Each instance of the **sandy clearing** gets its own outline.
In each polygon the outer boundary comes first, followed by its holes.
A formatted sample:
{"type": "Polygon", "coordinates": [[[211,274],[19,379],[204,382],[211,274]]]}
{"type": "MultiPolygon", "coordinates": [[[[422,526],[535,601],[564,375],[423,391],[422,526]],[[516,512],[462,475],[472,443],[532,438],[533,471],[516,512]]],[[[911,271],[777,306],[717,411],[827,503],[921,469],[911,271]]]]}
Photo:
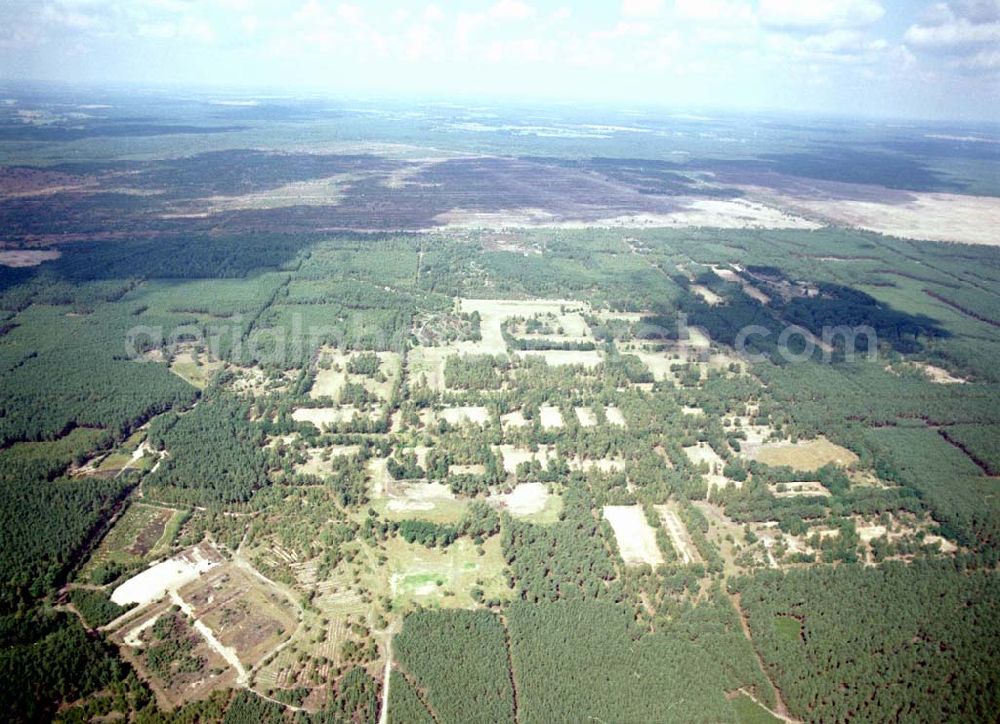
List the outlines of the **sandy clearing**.
{"type": "MultiPolygon", "coordinates": [[[[362,413],[351,405],[337,407],[315,408],[298,408],[293,411],[292,416],[293,420],[310,422],[322,431],[324,425],[343,423],[349,423],[362,413]]],[[[367,415],[373,419],[377,417],[378,413],[370,410],[367,415]]]]}
{"type": "MultiPolygon", "coordinates": [[[[838,225],[861,228],[894,236],[923,240],[989,245],[1000,245],[1000,235],[996,231],[1000,226],[1000,198],[941,193],[908,192],[901,203],[887,203],[840,198],[813,198],[776,194],[766,189],[754,189],[773,202],[794,212],[820,216],[838,225]]],[[[874,193],[890,193],[876,187],[860,187],[875,189],[874,193]]]]}
{"type": "Polygon", "coordinates": [[[597,350],[534,350],[530,351],[518,352],[517,356],[522,359],[531,358],[542,358],[549,366],[580,365],[591,369],[601,364],[603,358],[601,352],[597,350]]]}
{"type": "Polygon", "coordinates": [[[549,445],[539,445],[536,452],[523,448],[519,448],[508,444],[493,447],[495,452],[499,452],[502,457],[504,470],[509,473],[514,473],[520,464],[526,462],[537,461],[543,467],[547,467],[549,461],[554,455],[549,445]]]}
{"type": "Polygon", "coordinates": [[[444,370],[447,358],[456,353],[452,347],[414,347],[407,352],[407,373],[413,384],[418,383],[422,380],[430,390],[437,392],[445,391],[444,370]]]}
{"type": "Polygon", "coordinates": [[[127,645],[134,648],[141,648],[144,644],[140,637],[143,632],[156,624],[160,617],[160,614],[157,614],[130,630],[123,638],[123,642],[127,645]]]}
{"type": "Polygon", "coordinates": [[[831,442],[821,435],[814,440],[793,443],[789,442],[769,443],[761,445],[753,451],[752,459],[774,466],[788,466],[798,470],[812,472],[828,464],[834,464],[847,467],[857,462],[859,458],[853,452],[831,442]]]}
{"type": "Polygon", "coordinates": [[[170,590],[171,601],[176,605],[188,616],[194,618],[193,626],[202,636],[212,649],[224,659],[237,672],[237,683],[241,686],[247,686],[249,682],[249,677],[247,672],[234,649],[221,643],[209,627],[200,620],[194,617],[194,610],[179,594],[176,590],[170,590]]]}
{"type": "Polygon", "coordinates": [[[709,466],[710,470],[721,469],[724,465],[724,461],[708,443],[700,442],[696,445],[682,448],[690,461],[696,466],[704,463],[709,466]]]}
{"type": "Polygon", "coordinates": [[[817,496],[828,497],[831,495],[830,491],[817,481],[796,481],[792,482],[771,485],[770,489],[773,495],[779,498],[786,497],[817,496]]]}
{"type": "Polygon", "coordinates": [[[867,526],[859,526],[855,529],[862,542],[868,543],[874,539],[882,537],[887,534],[887,528],[882,525],[871,525],[867,526]]]}
{"type": "MultiPolygon", "coordinates": [[[[460,298],[459,303],[459,310],[464,313],[478,312],[481,318],[480,329],[482,340],[477,343],[463,343],[463,348],[471,353],[490,354],[506,354],[507,349],[501,330],[502,323],[513,317],[531,318],[537,315],[552,314],[561,318],[566,318],[577,309],[589,313],[591,307],[587,303],[571,300],[549,299],[529,299],[525,300],[460,298]]],[[[589,329],[580,316],[579,323],[568,318],[566,332],[577,331],[589,336],[589,329]]]]}
{"type": "Polygon", "coordinates": [[[452,425],[457,425],[467,423],[476,424],[482,426],[488,422],[489,418],[489,413],[487,408],[482,406],[459,406],[444,408],[437,413],[440,418],[442,418],[452,425]]]}
{"type": "Polygon", "coordinates": [[[655,567],[663,563],[663,556],[657,544],[655,533],[648,523],[641,505],[633,506],[604,506],[603,516],[612,526],[623,561],[627,565],[649,564],[655,567]]]}
{"type": "Polygon", "coordinates": [[[702,298],[708,305],[713,306],[721,304],[724,299],[703,285],[693,284],[690,286],[690,290],[702,298]]]}
{"type": "Polygon", "coordinates": [[[579,423],[583,427],[591,427],[596,426],[597,422],[595,413],[589,407],[575,407],[574,410],[579,423]]]}
{"type": "Polygon", "coordinates": [[[932,382],[938,384],[966,384],[967,380],[953,375],[945,369],[928,363],[920,362],[914,362],[913,364],[924,372],[925,376],[932,382]]]}
{"type": "Polygon", "coordinates": [[[605,408],[605,415],[608,423],[613,426],[624,427],[628,426],[623,414],[617,406],[609,406],[605,408]]]}
{"type": "Polygon", "coordinates": [[[699,416],[704,414],[704,410],[702,408],[693,406],[684,406],[682,409],[682,414],[686,415],[695,416],[699,416]]]}
{"type": "Polygon", "coordinates": [[[656,505],[655,509],[659,515],[663,524],[667,531],[674,547],[684,564],[689,564],[695,561],[697,557],[694,547],[686,528],[675,512],[666,505],[656,505]]]}
{"type": "Polygon", "coordinates": [[[446,500],[455,500],[455,496],[447,485],[436,483],[413,483],[397,484],[393,486],[395,492],[391,494],[387,506],[388,510],[396,512],[433,510],[439,501],[446,500]]]}
{"type": "Polygon", "coordinates": [[[450,475],[484,475],[486,470],[485,465],[481,464],[454,464],[449,466],[449,470],[448,471],[450,475]]]}
{"type": "Polygon", "coordinates": [[[558,407],[550,406],[541,406],[539,409],[539,416],[541,425],[543,429],[561,428],[564,424],[562,416],[558,407]]]}
{"type": "Polygon", "coordinates": [[[316,374],[315,380],[308,394],[311,399],[316,399],[322,397],[328,397],[335,400],[339,398],[340,393],[347,381],[347,377],[345,373],[342,369],[338,370],[332,369],[319,369],[316,374]]]}
{"type": "Polygon", "coordinates": [[[628,213],[610,217],[591,219],[560,217],[545,209],[532,207],[521,207],[489,212],[457,208],[434,217],[436,222],[452,228],[504,229],[520,227],[573,229],[606,228],[706,227],[723,228],[755,228],[759,229],[782,228],[813,229],[821,225],[759,202],[742,199],[723,200],[713,199],[688,199],[685,209],[666,213],[646,212],[628,213]]]}
{"type": "Polygon", "coordinates": [[[617,472],[625,470],[626,465],[626,460],[611,458],[590,459],[592,458],[582,459],[578,455],[568,461],[568,465],[571,470],[576,470],[589,471],[595,469],[603,473],[617,472]]]}
{"type": "Polygon", "coordinates": [[[195,580],[204,573],[222,562],[216,554],[208,553],[197,547],[179,555],[158,563],[127,580],[116,588],[111,595],[111,600],[118,605],[126,605],[132,603],[143,606],[159,599],[165,594],[195,580]]]}
{"type": "Polygon", "coordinates": [[[36,266],[44,262],[57,259],[61,256],[61,252],[54,250],[26,250],[18,249],[16,250],[4,250],[0,251],[0,265],[8,267],[19,268],[36,266]]]}
{"type": "Polygon", "coordinates": [[[539,482],[520,483],[509,493],[498,496],[513,517],[518,517],[530,516],[543,510],[550,496],[545,484],[539,482]]]}
{"type": "Polygon", "coordinates": [[[528,421],[520,410],[514,411],[500,416],[502,426],[504,429],[518,427],[525,427],[529,425],[528,421]]]}

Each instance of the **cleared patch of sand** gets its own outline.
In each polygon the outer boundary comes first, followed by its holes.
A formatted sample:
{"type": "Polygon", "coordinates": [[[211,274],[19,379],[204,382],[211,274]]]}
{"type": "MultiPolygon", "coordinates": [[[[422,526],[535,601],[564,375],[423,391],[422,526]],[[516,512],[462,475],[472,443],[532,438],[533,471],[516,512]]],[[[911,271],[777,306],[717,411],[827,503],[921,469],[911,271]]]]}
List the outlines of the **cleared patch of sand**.
{"type": "Polygon", "coordinates": [[[798,470],[814,471],[828,464],[851,466],[859,460],[853,452],[831,442],[823,436],[810,441],[770,443],[761,445],[753,451],[752,459],[773,466],[788,466],[798,470]]]}
{"type": "Polygon", "coordinates": [[[472,353],[497,355],[507,353],[506,343],[502,335],[501,326],[504,322],[513,317],[531,318],[537,315],[553,314],[559,319],[567,335],[579,332],[581,336],[589,335],[590,331],[578,312],[590,313],[590,306],[586,303],[572,300],[544,299],[513,300],[507,299],[481,299],[461,298],[459,302],[460,311],[464,313],[478,312],[480,316],[481,341],[474,343],[462,343],[462,350],[472,353]],[[575,312],[579,321],[572,317],[575,312]]]}
{"type": "Polygon", "coordinates": [[[564,424],[562,416],[559,408],[552,406],[541,406],[539,409],[539,415],[542,428],[546,429],[561,428],[564,424]]]}
{"type": "Polygon", "coordinates": [[[596,426],[597,422],[595,413],[589,407],[575,407],[574,410],[579,423],[583,427],[591,427],[596,426]]]}
{"type": "Polygon", "coordinates": [[[160,614],[157,614],[130,630],[123,638],[123,642],[127,645],[134,648],[139,648],[144,645],[141,639],[141,634],[146,630],[152,628],[160,618],[160,614]]]}
{"type": "Polygon", "coordinates": [[[518,427],[525,427],[529,425],[528,421],[520,410],[517,410],[500,416],[502,426],[504,429],[518,427]]]}
{"type": "Polygon", "coordinates": [[[687,530],[675,511],[667,505],[656,505],[655,508],[683,564],[689,564],[700,559],[687,530]]]}
{"type": "Polygon", "coordinates": [[[449,474],[454,475],[482,475],[486,473],[485,465],[481,464],[455,464],[449,466],[449,474]]]}
{"type": "Polygon", "coordinates": [[[124,605],[132,603],[142,606],[162,598],[168,591],[175,590],[192,581],[221,562],[220,556],[199,546],[176,556],[156,564],[125,581],[112,592],[111,599],[115,604],[124,605]]]}
{"type": "Polygon", "coordinates": [[[692,284],[689,289],[702,298],[705,302],[711,306],[719,305],[724,301],[723,298],[703,285],[692,284]]]}
{"type": "Polygon", "coordinates": [[[654,567],[663,563],[663,556],[657,544],[655,533],[648,523],[641,506],[604,506],[603,516],[612,526],[623,561],[627,565],[649,564],[654,567]]]}
{"type": "Polygon", "coordinates": [[[803,497],[814,496],[828,497],[831,495],[830,491],[817,481],[796,481],[785,483],[775,484],[770,486],[771,491],[774,496],[779,498],[786,497],[803,497]]]}
{"type": "Polygon", "coordinates": [[[538,450],[534,452],[524,448],[520,448],[507,444],[497,446],[494,446],[494,451],[500,453],[502,457],[504,470],[509,473],[516,472],[517,467],[522,463],[536,461],[543,467],[547,467],[549,461],[554,455],[549,445],[539,445],[538,450]]]}
{"type": "Polygon", "coordinates": [[[891,203],[841,198],[814,198],[774,194],[762,189],[774,202],[793,211],[822,217],[840,226],[857,227],[889,235],[913,239],[988,245],[1000,245],[1000,236],[995,232],[1000,226],[1000,198],[941,193],[910,192],[897,203],[891,203]]]}
{"type": "Polygon", "coordinates": [[[477,424],[481,426],[486,424],[489,419],[489,413],[487,408],[482,406],[460,406],[456,407],[447,407],[439,411],[438,415],[452,425],[456,425],[468,423],[477,424]]]}
{"type": "Polygon", "coordinates": [[[915,362],[914,365],[923,371],[925,375],[931,382],[939,384],[966,384],[967,380],[953,375],[945,369],[927,363],[919,362],[915,362]]]}
{"type": "Polygon", "coordinates": [[[708,443],[700,442],[693,446],[683,447],[684,452],[692,463],[696,466],[705,463],[711,471],[717,469],[721,470],[724,465],[724,461],[708,443]]]}
{"type": "Polygon", "coordinates": [[[639,212],[595,219],[571,218],[556,215],[546,209],[529,207],[521,207],[492,212],[457,208],[434,217],[436,222],[455,228],[503,229],[517,227],[576,229],[599,228],[711,227],[718,228],[756,228],[760,229],[781,228],[814,229],[820,227],[816,223],[761,203],[744,199],[721,200],[717,199],[694,199],[683,210],[672,212],[639,212]]]}
{"type": "Polygon", "coordinates": [[[444,370],[447,358],[456,353],[452,347],[414,347],[407,352],[407,372],[412,384],[425,383],[430,390],[437,392],[445,391],[444,370]]]}
{"type": "Polygon", "coordinates": [[[550,496],[545,484],[536,482],[518,484],[510,493],[498,496],[502,503],[513,516],[518,517],[530,516],[543,510],[550,496]]]}
{"type": "Polygon", "coordinates": [[[571,470],[580,470],[584,471],[597,470],[603,473],[617,472],[625,470],[626,463],[623,459],[608,458],[590,459],[592,458],[582,459],[578,455],[568,461],[568,465],[571,470]]]}
{"type": "Polygon", "coordinates": [[[340,393],[347,381],[347,376],[343,369],[334,369],[319,369],[316,374],[315,380],[308,394],[311,399],[316,399],[322,397],[328,397],[335,400],[339,398],[340,393]]]}
{"type": "MultiPolygon", "coordinates": [[[[347,406],[318,408],[298,408],[293,411],[292,416],[293,420],[310,422],[321,431],[325,425],[351,422],[359,412],[354,406],[347,406]]],[[[373,417],[375,413],[371,413],[373,417]]]]}
{"type": "Polygon", "coordinates": [[[454,500],[455,496],[447,485],[439,483],[405,483],[392,485],[393,492],[387,505],[388,510],[397,512],[410,511],[424,511],[434,509],[438,502],[444,500],[454,500]]]}
{"type": "Polygon", "coordinates": [[[55,260],[61,256],[61,252],[54,250],[36,250],[19,249],[15,250],[0,250],[0,265],[15,268],[20,268],[36,266],[46,261],[55,260]]]}
{"type": "Polygon", "coordinates": [[[627,425],[624,416],[619,408],[615,406],[609,406],[605,408],[605,414],[607,421],[610,425],[621,427],[626,427],[627,425]]]}
{"type": "Polygon", "coordinates": [[[682,409],[682,414],[692,416],[699,416],[704,414],[704,410],[702,408],[693,406],[684,406],[682,409]]]}
{"type": "Polygon", "coordinates": [[[597,350],[535,350],[517,353],[519,358],[542,358],[549,366],[579,365],[589,368],[593,368],[602,363],[603,358],[601,352],[597,350]]]}

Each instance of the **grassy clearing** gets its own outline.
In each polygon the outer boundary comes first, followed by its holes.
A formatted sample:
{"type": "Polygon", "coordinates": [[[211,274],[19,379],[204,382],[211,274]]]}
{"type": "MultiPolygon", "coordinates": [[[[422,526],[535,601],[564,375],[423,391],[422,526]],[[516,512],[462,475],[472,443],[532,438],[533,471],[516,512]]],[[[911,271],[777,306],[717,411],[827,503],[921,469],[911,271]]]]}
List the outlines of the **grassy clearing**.
{"type": "Polygon", "coordinates": [[[774,443],[761,445],[753,454],[753,459],[774,466],[788,466],[794,469],[812,472],[830,463],[846,467],[858,462],[858,457],[853,452],[833,443],[821,436],[814,440],[795,443],[774,443]]]}
{"type": "Polygon", "coordinates": [[[394,538],[385,543],[388,557],[389,589],[394,608],[404,608],[420,605],[427,607],[458,608],[471,608],[477,604],[470,593],[475,586],[482,588],[486,598],[507,598],[510,594],[504,573],[505,565],[498,536],[494,536],[481,545],[482,555],[474,543],[463,538],[445,549],[431,549],[394,538]]]}

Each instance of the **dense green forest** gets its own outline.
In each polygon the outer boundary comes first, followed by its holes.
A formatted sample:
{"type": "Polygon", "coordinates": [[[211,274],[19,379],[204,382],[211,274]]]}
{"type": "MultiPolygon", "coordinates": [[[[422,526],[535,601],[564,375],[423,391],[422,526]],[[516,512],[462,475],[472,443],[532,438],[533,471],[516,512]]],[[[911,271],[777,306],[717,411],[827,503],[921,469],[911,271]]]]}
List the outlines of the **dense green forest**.
{"type": "Polygon", "coordinates": [[[487,722],[510,721],[514,720],[514,704],[504,627],[497,616],[487,611],[457,611],[443,612],[420,611],[409,615],[394,642],[394,655],[401,669],[416,688],[423,691],[426,701],[440,722],[487,722]]]}
{"type": "Polygon", "coordinates": [[[756,646],[791,712],[807,721],[877,720],[942,721],[981,721],[993,718],[998,706],[997,695],[1000,690],[996,661],[1000,653],[1000,630],[996,627],[1000,582],[991,570],[962,571],[949,561],[906,564],[889,563],[879,567],[841,566],[761,573],[744,584],[741,598],[756,646]]]}
{"type": "MultiPolygon", "coordinates": [[[[109,596],[130,571],[204,541],[289,591],[305,617],[281,663],[300,675],[247,690],[178,706],[181,721],[378,721],[383,682],[379,657],[392,635],[390,721],[767,721],[766,707],[807,719],[990,719],[997,643],[994,569],[1000,550],[1000,509],[996,496],[998,410],[996,252],[962,247],[961,255],[862,232],[734,230],[540,230],[512,234],[540,254],[500,248],[478,233],[203,236],[66,247],[61,257],[32,270],[0,270],[0,611],[4,705],[13,721],[44,720],[61,703],[81,699],[66,718],[130,711],[137,722],[167,719],[103,634],[87,633],[124,613],[109,596]],[[455,297],[576,300],[590,336],[561,339],[555,314],[507,320],[498,326],[507,354],[445,354],[445,344],[482,342],[496,320],[463,309],[455,297]],[[876,331],[878,359],[849,358],[841,338],[797,364],[782,357],[776,340],[788,323],[821,335],[825,324],[863,324],[876,331]],[[780,443],[825,436],[858,458],[805,471],[753,460],[755,430],[780,443]],[[601,510],[608,505],[641,506],[663,563],[626,563],[624,546],[601,510]],[[127,537],[128,562],[105,555],[82,580],[75,574],[139,495],[160,517],[127,537]],[[407,565],[466,555],[446,568],[465,588],[448,581],[423,594],[406,582],[407,565]],[[546,507],[527,515],[509,502],[520,482],[543,485],[546,507]],[[740,361],[728,348],[745,324],[762,325],[749,350],[765,358],[740,361]],[[596,364],[550,364],[527,353],[593,353],[596,364]],[[704,327],[711,340],[697,355],[684,348],[683,325],[704,327]],[[342,403],[362,412],[351,420],[311,423],[342,403]],[[671,537],[657,510],[669,503],[686,537],[671,537]],[[936,365],[964,384],[936,384],[917,363],[936,365]],[[481,409],[483,423],[445,419],[448,408],[481,409]],[[400,352],[397,381],[375,351],[400,352]],[[703,443],[719,460],[697,464],[688,451],[703,443]],[[331,350],[354,353],[336,370],[321,358],[331,350]],[[782,494],[801,480],[818,484],[811,495],[782,494]],[[878,525],[887,531],[867,544],[859,531],[878,525]],[[436,497],[419,498],[427,482],[443,484],[436,497]],[[924,543],[934,534],[958,551],[924,543]]],[[[178,667],[193,667],[194,639],[164,616],[140,662],[144,673],[170,685],[178,667]]]]}

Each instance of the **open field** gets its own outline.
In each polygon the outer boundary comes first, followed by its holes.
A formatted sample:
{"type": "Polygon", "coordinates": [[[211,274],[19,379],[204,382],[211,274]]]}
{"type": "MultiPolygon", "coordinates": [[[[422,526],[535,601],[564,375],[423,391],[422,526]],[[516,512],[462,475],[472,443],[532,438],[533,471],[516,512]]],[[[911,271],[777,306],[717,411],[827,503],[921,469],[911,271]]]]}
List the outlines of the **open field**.
{"type": "Polygon", "coordinates": [[[612,526],[621,556],[626,565],[648,564],[655,567],[663,562],[663,556],[656,541],[655,533],[648,523],[641,506],[604,506],[603,516],[612,526]]]}
{"type": "Polygon", "coordinates": [[[500,552],[499,540],[495,537],[482,544],[483,554],[479,555],[471,542],[463,539],[442,551],[394,540],[387,548],[391,562],[389,568],[389,593],[395,605],[403,607],[415,604],[430,607],[467,608],[472,606],[470,591],[475,585],[481,585],[488,595],[506,596],[503,559],[500,552]]]}
{"type": "Polygon", "coordinates": [[[857,462],[857,456],[849,450],[835,444],[823,437],[814,440],[795,443],[768,443],[759,446],[753,454],[753,459],[774,466],[786,465],[795,469],[809,472],[817,470],[827,464],[833,464],[847,467],[857,462]]]}
{"type": "Polygon", "coordinates": [[[285,641],[298,624],[297,614],[283,594],[277,592],[253,575],[233,564],[225,564],[213,568],[197,579],[176,591],[191,608],[195,617],[211,630],[222,645],[234,651],[244,668],[251,668],[285,641]]]}

